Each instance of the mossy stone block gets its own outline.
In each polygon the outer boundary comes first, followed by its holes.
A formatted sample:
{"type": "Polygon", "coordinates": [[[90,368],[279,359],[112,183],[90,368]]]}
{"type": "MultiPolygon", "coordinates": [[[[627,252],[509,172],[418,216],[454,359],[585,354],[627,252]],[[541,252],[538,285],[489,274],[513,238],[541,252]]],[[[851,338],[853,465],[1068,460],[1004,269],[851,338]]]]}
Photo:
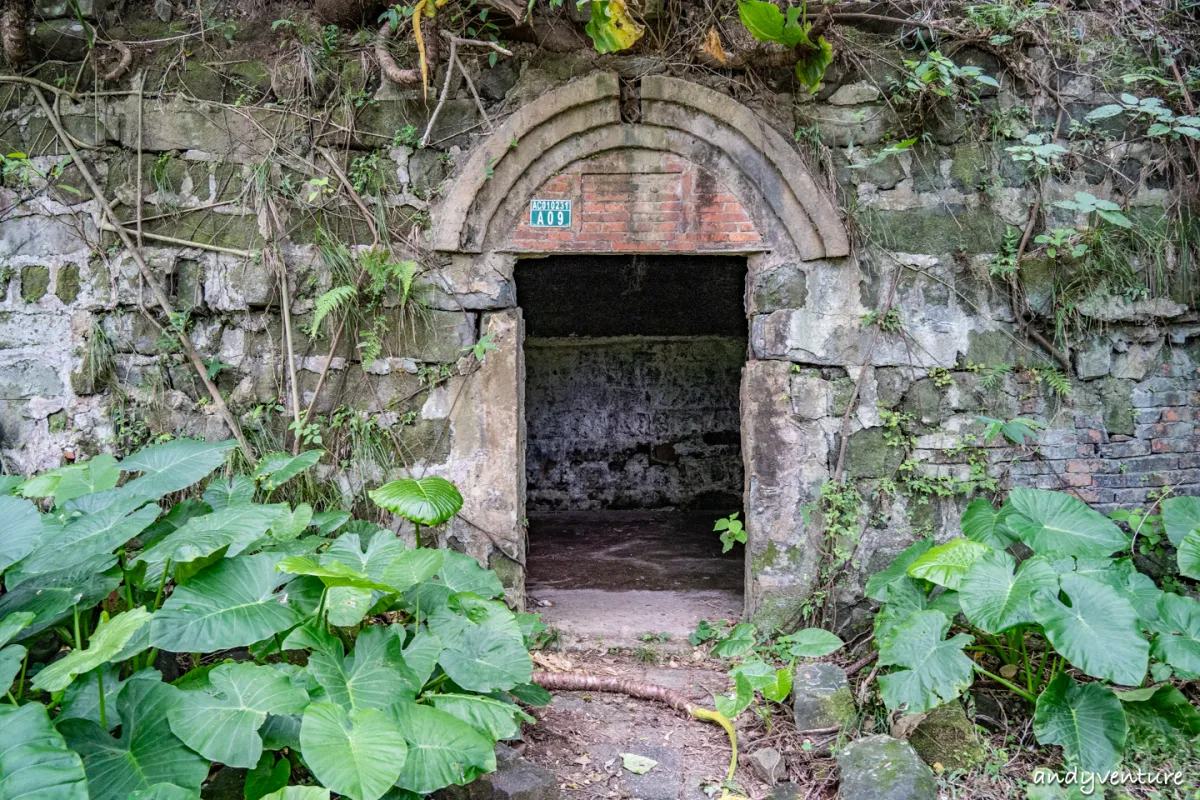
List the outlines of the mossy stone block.
{"type": "Polygon", "coordinates": [[[890,446],[885,440],[885,430],[881,428],[868,428],[851,435],[846,452],[846,473],[849,478],[876,478],[887,477],[893,474],[903,460],[904,454],[902,448],[890,446]]]}
{"type": "Polygon", "coordinates": [[[924,763],[908,743],[885,735],[877,735],[858,739],[839,751],[837,759],[841,774],[838,796],[842,800],[934,800],[938,795],[936,783],[932,770],[924,763]]]}
{"type": "Polygon", "coordinates": [[[933,709],[917,726],[909,737],[909,743],[925,763],[931,766],[939,764],[946,770],[967,770],[981,763],[986,757],[986,750],[973,723],[968,719],[962,705],[956,700],[933,709]]]}
{"type": "Polygon", "coordinates": [[[851,725],[857,716],[857,709],[844,669],[834,664],[826,663],[797,664],[793,677],[793,712],[797,729],[803,731],[839,726],[844,727],[851,725]]]}
{"type": "Polygon", "coordinates": [[[864,221],[875,238],[890,249],[904,252],[941,254],[961,250],[974,253],[993,253],[1001,249],[1007,225],[998,215],[986,209],[971,209],[961,206],[942,206],[905,210],[873,210],[864,221]]]}
{"type": "Polygon", "coordinates": [[[65,304],[73,303],[78,296],[80,289],[80,271],[78,265],[71,263],[66,263],[58,269],[55,291],[56,296],[65,304]]]}
{"type": "Polygon", "coordinates": [[[960,143],[954,147],[950,175],[952,184],[955,188],[964,189],[973,189],[977,187],[988,173],[988,151],[982,146],[975,143],[960,143]]]}
{"type": "Polygon", "coordinates": [[[21,271],[21,295],[24,302],[29,303],[37,302],[48,292],[50,281],[50,270],[48,266],[35,265],[23,267],[21,271]]]}

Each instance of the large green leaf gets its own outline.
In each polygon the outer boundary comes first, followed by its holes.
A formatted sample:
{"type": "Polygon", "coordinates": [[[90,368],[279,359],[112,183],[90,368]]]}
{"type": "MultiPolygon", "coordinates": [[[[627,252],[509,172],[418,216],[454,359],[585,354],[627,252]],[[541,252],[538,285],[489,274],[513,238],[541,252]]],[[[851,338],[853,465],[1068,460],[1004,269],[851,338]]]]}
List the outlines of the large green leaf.
{"type": "Polygon", "coordinates": [[[35,614],[35,620],[14,637],[16,641],[27,640],[37,635],[69,614],[74,605],[79,604],[83,608],[92,606],[107,596],[120,585],[120,576],[94,572],[85,564],[78,569],[41,576],[36,581],[28,582],[0,596],[0,619],[17,612],[30,612],[35,614]]]}
{"type": "MultiPolygon", "coordinates": [[[[355,533],[342,533],[328,548],[326,555],[330,558],[352,567],[377,581],[382,581],[387,567],[398,557],[407,552],[436,554],[438,564],[427,574],[422,573],[414,583],[432,576],[441,565],[441,550],[426,550],[408,551],[403,541],[389,531],[379,531],[361,536],[355,533]]],[[[413,584],[407,584],[395,590],[401,591],[413,584]]]]}
{"type": "Polygon", "coordinates": [[[590,19],[584,29],[593,41],[594,47],[598,53],[610,53],[630,48],[644,33],[644,27],[630,15],[625,0],[590,0],[590,19]]]}
{"type": "Polygon", "coordinates": [[[1057,652],[1088,675],[1120,684],[1136,686],[1142,682],[1148,666],[1149,644],[1141,633],[1138,617],[1132,605],[1109,586],[1074,573],[1060,575],[1061,590],[1068,596],[1071,605],[1067,606],[1051,592],[1040,592],[1033,598],[1032,607],[1034,617],[1057,652]]]}
{"type": "Polygon", "coordinates": [[[64,689],[77,675],[91,670],[114,659],[138,629],[150,622],[152,615],[146,609],[139,607],[120,614],[106,621],[102,620],[89,639],[87,648],[73,651],[48,666],[36,675],[31,683],[34,688],[52,692],[64,689]]]}
{"type": "Polygon", "coordinates": [[[450,785],[465,785],[480,775],[495,770],[496,766],[493,744],[473,727],[446,712],[409,702],[398,702],[388,709],[408,744],[408,755],[396,785],[403,789],[424,795],[450,785]]]}
{"type": "Polygon", "coordinates": [[[275,569],[276,558],[268,554],[225,559],[206,569],[178,587],[153,618],[150,641],[157,648],[171,652],[204,652],[246,646],[264,640],[301,622],[299,613],[284,601],[285,594],[274,590],[285,580],[275,569]]]}
{"type": "Polygon", "coordinates": [[[1177,687],[1167,684],[1117,693],[1123,705],[1131,731],[1142,731],[1174,738],[1183,737],[1191,739],[1200,734],[1200,714],[1177,687]]]}
{"type": "Polygon", "coordinates": [[[1129,549],[1129,537],[1113,522],[1074,496],[1060,492],[1029,489],[1012,489],[1007,505],[1012,509],[1005,523],[1020,540],[1038,554],[1048,554],[1080,556],[1108,556],[1115,552],[1129,549]]]}
{"type": "Polygon", "coordinates": [[[1177,558],[1180,574],[1195,580],[1200,580],[1200,531],[1189,531],[1178,545],[1177,558]]]}
{"type": "Polygon", "coordinates": [[[1152,653],[1155,658],[1187,673],[1200,673],[1200,603],[1191,598],[1171,593],[1163,593],[1158,602],[1159,617],[1152,645],[1152,653]]]}
{"type": "Polygon", "coordinates": [[[300,739],[305,761],[315,776],[326,788],[356,800],[377,800],[385,794],[400,776],[409,754],[405,739],[395,721],[383,712],[373,709],[357,709],[348,711],[335,703],[312,703],[304,713],[300,739]]]}
{"type": "Polygon", "coordinates": [[[56,506],[61,506],[70,500],[115,488],[121,472],[114,457],[108,454],[99,454],[88,461],[72,465],[62,471],[54,491],[54,502],[56,506]]]}
{"type": "MultiPolygon", "coordinates": [[[[415,683],[419,686],[423,686],[431,677],[443,649],[440,639],[422,626],[404,648],[403,655],[406,664],[416,677],[415,683]]],[[[403,626],[399,635],[403,636],[403,626]]]]}
{"type": "Polygon", "coordinates": [[[254,470],[254,477],[268,491],[273,491],[305,470],[317,464],[325,451],[321,450],[309,450],[295,456],[285,453],[274,453],[264,456],[254,470]]]}
{"type": "Polygon", "coordinates": [[[1178,548],[1189,533],[1200,529],[1200,497],[1182,496],[1174,496],[1163,500],[1161,504],[1162,517],[1168,538],[1173,545],[1178,548]]]}
{"type": "Polygon", "coordinates": [[[38,703],[14,706],[7,704],[0,705],[0,796],[8,800],[90,800],[83,765],[78,754],[69,749],[63,737],[49,719],[45,707],[38,703]]]}
{"type": "Polygon", "coordinates": [[[462,688],[484,693],[510,689],[531,679],[532,662],[513,613],[501,602],[482,598],[470,593],[459,593],[452,596],[449,603],[435,611],[429,618],[429,630],[437,636],[445,648],[440,654],[439,663],[452,680],[462,688]]]}
{"type": "Polygon", "coordinates": [[[1127,732],[1127,720],[1121,702],[1110,688],[1097,683],[1077,684],[1069,675],[1059,674],[1038,697],[1034,719],[1034,732],[1040,744],[1056,744],[1061,746],[1067,759],[1087,771],[1106,772],[1116,768],[1124,749],[1127,732]]]}
{"type": "Polygon", "coordinates": [[[958,538],[932,548],[913,562],[908,568],[908,575],[915,578],[926,580],[949,589],[957,590],[963,577],[979,558],[992,550],[986,545],[963,538],[958,538]]]}
{"type": "Polygon", "coordinates": [[[970,622],[988,632],[995,634],[1018,625],[1030,624],[1034,621],[1031,600],[1038,591],[1057,591],[1059,584],[1058,575],[1043,557],[1036,556],[1025,561],[1018,568],[1015,559],[1006,552],[993,549],[978,560],[963,578],[959,595],[962,610],[970,622]]]}
{"type": "Polygon", "coordinates": [[[12,684],[24,661],[26,654],[26,648],[16,644],[5,647],[8,642],[35,619],[35,615],[31,612],[19,612],[0,619],[0,691],[6,691],[12,684]]]}
{"type": "Polygon", "coordinates": [[[147,790],[161,783],[168,783],[196,792],[207,775],[210,764],[183,744],[171,731],[166,714],[179,702],[181,691],[169,685],[147,680],[131,680],[121,690],[117,704],[122,724],[120,737],[115,739],[91,720],[72,719],[61,722],[59,728],[70,747],[82,756],[92,800],[124,800],[132,791],[147,790]]]}
{"type": "Polygon", "coordinates": [[[269,752],[264,752],[256,766],[247,773],[243,789],[245,800],[258,800],[287,786],[290,776],[290,762],[286,757],[276,758],[274,754],[269,752]]]}
{"type": "Polygon", "coordinates": [[[204,492],[203,499],[211,508],[214,513],[230,507],[252,503],[255,497],[256,487],[253,478],[243,475],[237,475],[228,480],[220,479],[215,479],[209,483],[204,492]]]}
{"type": "Polygon", "coordinates": [[[258,763],[263,747],[258,731],[269,714],[301,714],[308,704],[308,696],[303,690],[293,686],[285,675],[269,667],[241,663],[221,665],[208,674],[209,689],[184,692],[177,706],[168,712],[168,719],[172,730],[183,742],[206,758],[233,767],[252,768],[258,763]]]}
{"type": "Polygon", "coordinates": [[[779,638],[776,643],[788,644],[788,653],[795,658],[818,658],[833,653],[844,645],[843,641],[833,633],[819,628],[807,628],[779,638]]]}
{"type": "Polygon", "coordinates": [[[986,498],[976,498],[969,503],[961,518],[961,526],[963,534],[967,539],[984,544],[996,550],[1004,550],[1015,541],[1006,523],[1006,518],[1012,509],[1008,504],[996,510],[986,498]]]}
{"type": "Polygon", "coordinates": [[[120,680],[120,663],[107,663],[81,676],[72,682],[64,692],[62,708],[57,718],[59,722],[69,719],[84,719],[99,723],[99,675],[103,675],[107,730],[112,731],[121,724],[117,702],[120,692],[129,681],[144,680],[160,683],[161,675],[157,670],[145,669],[134,673],[125,680],[120,680]]]}
{"type": "Polygon", "coordinates": [[[315,577],[328,587],[346,587],[369,590],[376,589],[387,592],[391,590],[388,585],[376,581],[352,567],[333,559],[323,559],[320,563],[314,558],[306,556],[284,558],[277,566],[277,570],[297,575],[306,575],[315,577]]]}
{"type": "Polygon", "coordinates": [[[873,575],[868,579],[865,590],[866,596],[871,599],[880,602],[886,602],[888,598],[888,588],[891,583],[900,580],[908,580],[908,567],[935,545],[932,537],[919,540],[897,555],[887,568],[873,575]]]}
{"type": "Polygon", "coordinates": [[[819,35],[815,41],[808,42],[806,49],[800,52],[794,68],[794,72],[797,78],[810,92],[815,94],[820,88],[821,82],[828,67],[833,61],[833,47],[824,37],[819,35]]]}
{"type": "Polygon", "coordinates": [[[879,644],[879,665],[903,668],[879,677],[883,699],[889,709],[894,711],[904,707],[907,713],[923,713],[956,698],[971,685],[973,678],[973,663],[963,652],[963,648],[974,640],[972,636],[961,634],[945,639],[951,623],[941,611],[916,611],[893,626],[887,639],[879,644]]]}
{"type": "Polygon", "coordinates": [[[200,797],[199,793],[168,783],[159,783],[147,789],[134,791],[127,795],[126,800],[196,800],[200,797]]]}
{"type": "Polygon", "coordinates": [[[169,493],[182,490],[203,479],[224,463],[227,453],[237,446],[236,441],[210,442],[186,439],[178,439],[146,448],[124,459],[121,463],[121,470],[129,472],[143,473],[124,487],[132,492],[157,499],[169,493]]]}
{"type": "Polygon", "coordinates": [[[31,502],[15,497],[0,495],[0,520],[3,520],[3,529],[0,533],[0,573],[29,554],[34,550],[42,528],[41,514],[31,502]]]}
{"type": "Polygon", "coordinates": [[[519,734],[521,722],[535,722],[534,718],[522,711],[520,707],[502,695],[483,695],[449,693],[430,695],[428,698],[433,707],[450,714],[489,736],[494,740],[502,740],[514,738],[519,734]]]}
{"type": "Polygon", "coordinates": [[[757,631],[755,626],[751,623],[739,623],[733,627],[725,638],[714,647],[714,654],[723,658],[731,658],[742,655],[753,649],[755,643],[757,631]]]}
{"type": "Polygon", "coordinates": [[[264,796],[261,800],[329,800],[330,796],[329,790],[321,787],[301,786],[288,786],[264,796]]]}
{"type": "Polygon", "coordinates": [[[369,492],[371,499],[383,508],[422,526],[434,526],[442,524],[461,510],[464,499],[452,482],[439,477],[432,476],[418,479],[407,478],[394,481],[369,492]]]}
{"type": "Polygon", "coordinates": [[[12,567],[5,576],[6,586],[14,588],[33,578],[41,579],[48,574],[82,568],[88,565],[94,572],[99,564],[105,564],[104,569],[117,561],[114,555],[106,562],[107,556],[140,533],[156,519],[161,510],[156,504],[143,505],[144,499],[134,497],[121,500],[94,514],[88,514],[74,520],[58,531],[47,529],[32,552],[12,567]]]}
{"type": "Polygon", "coordinates": [[[422,614],[446,604],[452,594],[463,592],[469,592],[485,598],[495,598],[503,596],[503,586],[495,572],[483,569],[474,558],[452,550],[434,550],[421,548],[404,553],[385,571],[384,582],[394,587],[402,585],[410,579],[417,578],[418,584],[405,591],[404,600],[413,609],[419,604],[422,614]],[[420,579],[433,565],[436,558],[432,553],[440,553],[442,560],[433,579],[420,579]]]}
{"type": "Polygon", "coordinates": [[[419,679],[405,664],[400,640],[389,630],[381,626],[371,626],[360,632],[351,655],[345,657],[336,649],[325,652],[314,652],[309,659],[307,669],[324,691],[327,700],[349,709],[384,708],[399,698],[415,698],[421,687],[419,679]]]}
{"type": "Polygon", "coordinates": [[[226,557],[237,556],[257,540],[264,536],[271,523],[279,514],[280,506],[246,504],[226,508],[206,515],[191,518],[182,526],[139,555],[136,562],[146,562],[146,581],[156,587],[169,560],[174,564],[188,563],[211,556],[224,549],[226,557]]]}

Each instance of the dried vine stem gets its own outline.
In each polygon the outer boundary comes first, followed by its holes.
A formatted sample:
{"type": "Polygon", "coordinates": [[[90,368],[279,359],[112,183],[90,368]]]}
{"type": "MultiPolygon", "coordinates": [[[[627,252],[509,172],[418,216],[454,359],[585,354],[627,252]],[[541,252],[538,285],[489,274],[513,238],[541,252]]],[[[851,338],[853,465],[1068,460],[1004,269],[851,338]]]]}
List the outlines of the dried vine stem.
{"type": "MultiPolygon", "coordinates": [[[[103,214],[133,258],[143,279],[150,288],[162,312],[170,318],[175,313],[168,298],[155,278],[141,251],[125,228],[119,225],[115,214],[102,189],[81,157],[63,128],[60,119],[51,107],[38,87],[34,86],[32,90],[34,95],[101,207],[103,214]]],[[[207,368],[192,343],[186,331],[181,329],[177,332],[183,350],[209,394],[217,410],[237,441],[247,460],[254,461],[254,455],[237,420],[230,410],[219,390],[208,376],[207,368]]]]}
{"type": "MultiPolygon", "coordinates": [[[[374,47],[376,58],[380,65],[383,75],[396,84],[407,87],[423,81],[423,71],[421,67],[406,69],[400,68],[387,47],[387,43],[397,32],[399,28],[393,29],[390,22],[382,25],[377,34],[374,47]]],[[[433,35],[429,37],[429,45],[425,46],[421,64],[436,63],[438,56],[438,27],[437,18],[435,17],[430,21],[429,30],[433,35]]],[[[419,22],[414,21],[414,31],[419,30],[419,22]]]]}

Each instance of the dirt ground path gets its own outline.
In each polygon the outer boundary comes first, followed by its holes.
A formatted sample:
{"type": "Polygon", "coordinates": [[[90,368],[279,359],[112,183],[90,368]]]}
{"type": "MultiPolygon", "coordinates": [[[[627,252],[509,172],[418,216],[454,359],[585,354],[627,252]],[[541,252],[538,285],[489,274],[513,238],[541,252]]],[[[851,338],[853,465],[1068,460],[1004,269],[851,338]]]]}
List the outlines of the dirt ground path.
{"type": "MultiPolygon", "coordinates": [[[[615,694],[592,692],[556,692],[552,704],[535,712],[538,719],[524,734],[523,756],[556,774],[563,797],[569,800],[704,800],[718,798],[730,758],[729,740],[720,727],[693,719],[660,704],[615,694]],[[625,754],[651,759],[656,764],[642,775],[625,768],[625,754]]],[[[736,721],[741,755],[735,781],[746,796],[756,800],[773,797],[782,800],[833,797],[832,783],[822,786],[831,761],[811,758],[795,739],[790,715],[778,706],[770,728],[756,715],[747,711],[736,721]],[[748,756],[765,747],[774,747],[784,755],[784,764],[777,770],[778,785],[767,784],[748,756]]],[[[555,670],[589,672],[600,676],[647,681],[677,690],[697,704],[712,708],[712,694],[727,691],[728,678],[715,662],[667,658],[661,666],[643,665],[630,656],[592,653],[540,654],[541,667],[555,670]]]]}

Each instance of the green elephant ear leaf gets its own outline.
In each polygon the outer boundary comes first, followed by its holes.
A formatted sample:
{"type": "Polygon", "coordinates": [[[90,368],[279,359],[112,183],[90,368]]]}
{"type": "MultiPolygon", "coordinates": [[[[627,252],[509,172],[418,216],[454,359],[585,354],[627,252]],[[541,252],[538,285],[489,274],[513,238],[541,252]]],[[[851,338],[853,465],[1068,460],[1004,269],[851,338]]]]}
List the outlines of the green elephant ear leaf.
{"type": "MultiPolygon", "coordinates": [[[[326,554],[329,558],[347,565],[377,581],[393,585],[383,579],[386,569],[399,557],[406,553],[420,553],[439,554],[443,552],[439,550],[417,550],[409,551],[402,540],[389,531],[378,531],[362,535],[354,533],[342,533],[327,549],[326,554]]],[[[426,580],[434,574],[441,565],[441,559],[438,555],[436,566],[427,574],[423,574],[410,583],[394,590],[401,591],[422,580],[426,580]]]]}
{"type": "Polygon", "coordinates": [[[1076,667],[1091,676],[1123,685],[1137,686],[1142,682],[1148,668],[1149,644],[1141,632],[1138,616],[1132,605],[1109,586],[1073,573],[1065,573],[1060,576],[1061,591],[1069,598],[1071,605],[1067,606],[1051,592],[1039,592],[1032,601],[1033,618],[1041,625],[1055,650],[1076,667]]]}
{"type": "MultiPolygon", "coordinates": [[[[380,577],[381,581],[397,591],[405,591],[419,584],[423,584],[442,571],[448,556],[462,555],[446,550],[423,548],[410,550],[405,549],[393,556],[384,568],[380,577]]],[[[455,589],[451,589],[442,596],[443,602],[455,589]]],[[[421,590],[424,596],[425,590],[422,586],[421,590]]],[[[427,609],[430,604],[423,604],[427,609]]]]}
{"type": "Polygon", "coordinates": [[[1044,558],[1036,556],[1025,561],[1018,568],[1015,559],[1006,552],[993,550],[981,557],[962,579],[959,597],[962,610],[971,623],[990,633],[999,633],[1015,626],[1031,623],[1034,619],[1031,602],[1036,593],[1043,590],[1053,592],[1058,591],[1059,576],[1044,558]]]}
{"type": "Polygon", "coordinates": [[[1200,497],[1180,496],[1174,496],[1163,500],[1161,504],[1162,517],[1168,538],[1173,546],[1178,548],[1188,534],[1200,529],[1200,497]]]}
{"type": "Polygon", "coordinates": [[[1188,531],[1178,546],[1177,558],[1180,574],[1195,580],[1200,580],[1200,530],[1188,531]]]}
{"type": "Polygon", "coordinates": [[[145,505],[144,498],[132,497],[117,501],[100,511],[77,518],[58,530],[44,528],[37,545],[31,553],[11,568],[5,576],[6,588],[13,589],[34,578],[42,580],[49,574],[72,570],[99,571],[116,563],[117,557],[111,554],[139,534],[154,521],[160,512],[159,506],[153,504],[145,505]]]}
{"type": "Polygon", "coordinates": [[[0,705],[0,798],[53,798],[57,800],[90,800],[83,764],[78,754],[67,747],[67,743],[49,718],[44,706],[38,703],[30,703],[20,706],[0,705]]]}
{"type": "Polygon", "coordinates": [[[301,746],[305,761],[317,779],[328,789],[355,800],[377,800],[385,794],[400,776],[408,756],[408,747],[399,727],[387,714],[375,709],[356,709],[348,711],[337,704],[321,702],[310,704],[304,713],[300,733],[301,746]]]}
{"type": "Polygon", "coordinates": [[[974,664],[963,652],[963,648],[974,640],[972,636],[961,634],[945,640],[951,622],[941,611],[915,611],[892,626],[887,639],[880,643],[879,665],[901,668],[879,678],[884,702],[893,711],[903,708],[909,713],[923,713],[959,697],[972,684],[974,664]]]}
{"type": "Polygon", "coordinates": [[[210,506],[213,512],[220,511],[230,507],[252,503],[255,496],[256,488],[253,478],[243,475],[237,475],[228,480],[220,479],[215,479],[209,483],[203,494],[203,501],[210,506]]]}
{"type": "Polygon", "coordinates": [[[85,462],[79,463],[63,469],[54,489],[54,504],[60,506],[71,500],[115,488],[120,477],[120,471],[116,458],[108,454],[100,454],[85,462]]]}
{"type": "Polygon", "coordinates": [[[237,446],[236,441],[210,442],[186,439],[177,439],[146,448],[125,458],[120,465],[122,471],[143,473],[123,487],[128,492],[156,499],[172,492],[180,491],[203,479],[223,464],[229,451],[237,446]]]}
{"type": "Polygon", "coordinates": [[[296,556],[282,559],[276,567],[279,571],[296,575],[306,575],[316,577],[327,587],[345,587],[368,590],[375,589],[386,592],[391,592],[391,586],[373,580],[354,568],[332,559],[325,559],[322,564],[310,556],[296,556]]]}
{"type": "Polygon", "coordinates": [[[107,596],[120,585],[120,577],[107,574],[98,574],[85,564],[77,569],[41,576],[37,581],[24,584],[9,591],[0,597],[0,619],[17,612],[29,612],[35,615],[34,621],[15,635],[15,641],[22,641],[34,637],[68,615],[76,604],[83,608],[92,606],[107,596]]]}
{"type": "Polygon", "coordinates": [[[59,728],[71,748],[82,756],[92,800],[124,800],[131,792],[148,790],[160,783],[172,784],[197,793],[209,770],[209,762],[191,750],[172,733],[166,714],[177,704],[182,693],[171,685],[145,680],[130,680],[121,691],[117,705],[122,724],[120,738],[114,738],[97,724],[88,720],[72,719],[60,723],[59,728]]]}
{"type": "Polygon", "coordinates": [[[154,616],[151,629],[151,645],[169,652],[207,652],[246,646],[264,640],[301,622],[300,614],[285,602],[285,594],[274,590],[285,580],[275,569],[276,559],[268,554],[223,559],[180,585],[154,616]]]}
{"type": "Polygon", "coordinates": [[[461,510],[464,500],[455,485],[443,478],[432,476],[418,479],[407,478],[394,481],[369,492],[371,499],[379,506],[419,525],[434,526],[444,523],[461,510]]]}
{"type": "Polygon", "coordinates": [[[1060,492],[1013,488],[1006,506],[1011,510],[1005,524],[1025,544],[1038,554],[1106,557],[1117,551],[1128,550],[1130,538],[1110,519],[1102,515],[1074,496],[1060,492]]]}
{"type": "Polygon", "coordinates": [[[30,501],[15,497],[0,495],[0,517],[5,523],[4,535],[0,537],[0,573],[31,553],[34,549],[42,530],[42,515],[30,501]]]}
{"type": "Polygon", "coordinates": [[[984,544],[996,550],[1004,550],[1016,541],[1006,524],[1006,519],[1011,510],[1011,506],[1006,505],[997,510],[986,498],[976,498],[969,503],[961,518],[962,533],[967,539],[984,544]]]}
{"type": "Polygon", "coordinates": [[[806,42],[808,49],[801,54],[795,65],[795,74],[798,80],[813,93],[817,92],[828,67],[833,62],[833,47],[823,36],[819,36],[815,42],[806,42]]]}
{"type": "Polygon", "coordinates": [[[465,785],[481,775],[495,770],[496,766],[493,744],[473,727],[444,711],[410,702],[399,702],[388,709],[410,747],[400,775],[395,784],[402,789],[422,795],[428,794],[450,785],[465,785]]]}
{"type": "Polygon", "coordinates": [[[1039,743],[1046,745],[1055,744],[1061,746],[1068,761],[1087,771],[1104,773],[1115,768],[1124,750],[1128,728],[1125,710],[1117,696],[1110,688],[1097,683],[1078,684],[1067,674],[1059,674],[1043,691],[1037,700],[1034,721],[1034,731],[1039,743]]]}
{"type": "Polygon", "coordinates": [[[226,508],[206,515],[190,518],[180,527],[140,554],[134,563],[146,562],[146,589],[156,588],[161,579],[168,560],[174,565],[185,564],[209,557],[222,550],[227,558],[236,556],[265,534],[268,528],[279,512],[279,506],[245,504],[226,508]]]}
{"type": "Polygon", "coordinates": [[[791,656],[799,658],[818,658],[832,653],[841,648],[845,643],[834,634],[820,628],[807,628],[780,638],[776,642],[789,645],[788,651],[791,656]]]}
{"type": "Polygon", "coordinates": [[[988,546],[968,539],[959,538],[932,548],[913,562],[908,568],[908,576],[929,581],[952,590],[958,590],[963,577],[972,566],[985,554],[992,551],[988,546]]]}
{"type": "Polygon", "coordinates": [[[430,632],[424,627],[420,627],[416,633],[404,649],[403,654],[406,665],[414,672],[416,679],[415,684],[422,687],[430,678],[438,662],[443,646],[439,638],[430,632]]]}
{"type": "Polygon", "coordinates": [[[311,467],[316,465],[324,454],[324,450],[311,450],[300,453],[295,456],[285,453],[274,453],[264,456],[254,470],[254,479],[262,483],[265,489],[272,491],[311,467]]]}
{"type": "Polygon", "coordinates": [[[121,690],[129,681],[144,680],[161,683],[161,674],[156,670],[149,669],[138,671],[124,680],[120,680],[120,663],[108,663],[79,677],[68,686],[63,695],[62,710],[57,718],[58,723],[67,719],[86,719],[99,724],[99,674],[103,674],[107,729],[111,731],[120,726],[121,722],[117,701],[121,690]]]}
{"type": "Polygon", "coordinates": [[[257,765],[247,773],[243,790],[245,800],[258,800],[286,787],[290,778],[291,769],[289,760],[285,757],[276,758],[273,753],[265,752],[260,758],[257,765]]]}
{"type": "Polygon", "coordinates": [[[531,723],[536,720],[526,713],[516,704],[502,696],[447,693],[430,695],[429,699],[434,708],[443,711],[484,732],[494,740],[512,739],[518,735],[522,721],[531,723]]]}
{"type": "Polygon", "coordinates": [[[381,626],[371,626],[361,632],[350,655],[344,657],[338,648],[315,653],[310,656],[307,669],[324,691],[327,700],[349,709],[385,708],[399,698],[414,699],[421,688],[418,678],[405,664],[400,640],[392,631],[381,626]]]}
{"type": "Polygon", "coordinates": [[[1169,739],[1187,738],[1191,739],[1200,734],[1200,714],[1177,687],[1167,684],[1148,688],[1116,693],[1125,710],[1130,730],[1142,733],[1156,734],[1169,739]]]}
{"type": "Polygon", "coordinates": [[[187,745],[208,759],[233,767],[253,768],[258,762],[264,746],[258,732],[269,714],[301,714],[308,704],[308,696],[302,689],[292,686],[287,676],[269,667],[241,663],[221,665],[208,674],[209,689],[185,692],[176,707],[169,711],[168,718],[172,731],[187,745]]]}
{"type": "Polygon", "coordinates": [[[36,675],[31,683],[34,688],[50,692],[61,691],[79,674],[91,671],[99,666],[115,659],[138,630],[150,622],[152,615],[141,607],[120,614],[106,621],[102,620],[90,638],[87,649],[73,651],[48,666],[36,675]]]}
{"type": "Polygon", "coordinates": [[[886,569],[873,575],[868,579],[865,590],[867,597],[878,602],[885,602],[889,600],[888,588],[893,582],[910,580],[907,571],[909,566],[934,546],[934,539],[926,538],[917,541],[896,556],[886,569]]]}
{"type": "Polygon", "coordinates": [[[1152,644],[1152,654],[1156,659],[1188,673],[1200,673],[1200,603],[1191,598],[1164,592],[1158,601],[1159,618],[1155,626],[1156,630],[1152,644]]]}
{"type": "Polygon", "coordinates": [[[532,680],[532,662],[514,614],[501,602],[485,599],[469,593],[459,593],[452,596],[448,604],[437,609],[429,618],[429,628],[445,647],[439,656],[439,663],[450,678],[462,688],[483,693],[509,689],[532,680]]]}

